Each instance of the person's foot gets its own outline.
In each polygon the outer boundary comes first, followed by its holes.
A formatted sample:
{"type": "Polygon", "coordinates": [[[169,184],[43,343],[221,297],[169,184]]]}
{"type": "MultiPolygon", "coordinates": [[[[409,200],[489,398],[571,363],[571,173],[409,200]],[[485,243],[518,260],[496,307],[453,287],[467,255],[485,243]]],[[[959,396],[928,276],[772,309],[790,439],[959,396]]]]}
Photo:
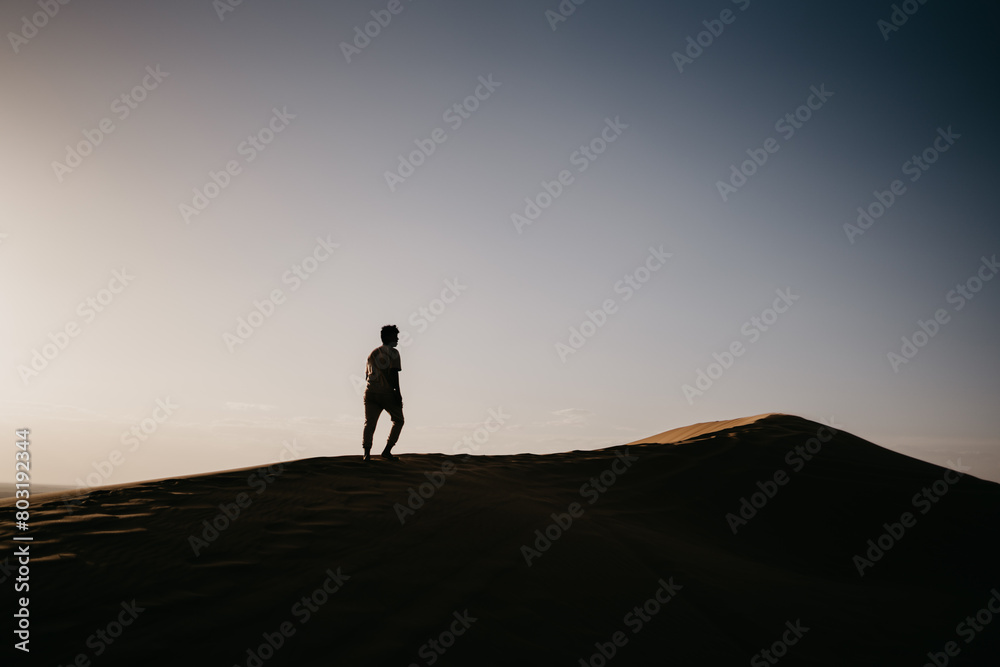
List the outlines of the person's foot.
{"type": "Polygon", "coordinates": [[[387,451],[385,451],[381,453],[381,455],[385,459],[393,461],[398,460],[398,457],[394,455],[387,451]]]}
{"type": "Polygon", "coordinates": [[[364,451],[363,460],[365,462],[367,462],[371,460],[370,450],[366,450],[364,451]]]}

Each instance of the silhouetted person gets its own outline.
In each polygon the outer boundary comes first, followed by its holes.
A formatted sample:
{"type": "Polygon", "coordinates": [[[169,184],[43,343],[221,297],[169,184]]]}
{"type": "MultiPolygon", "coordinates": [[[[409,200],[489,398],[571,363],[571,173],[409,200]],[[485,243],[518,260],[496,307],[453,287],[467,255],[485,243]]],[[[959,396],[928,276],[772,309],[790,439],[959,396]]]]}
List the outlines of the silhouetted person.
{"type": "Polygon", "coordinates": [[[367,387],[364,395],[365,421],[363,436],[364,460],[369,461],[373,437],[380,414],[384,410],[388,412],[392,420],[392,427],[384,450],[381,455],[390,460],[397,459],[390,451],[398,440],[404,421],[398,373],[401,369],[400,356],[397,349],[399,330],[395,325],[387,325],[382,327],[380,334],[383,344],[372,351],[367,359],[366,372],[367,387]]]}

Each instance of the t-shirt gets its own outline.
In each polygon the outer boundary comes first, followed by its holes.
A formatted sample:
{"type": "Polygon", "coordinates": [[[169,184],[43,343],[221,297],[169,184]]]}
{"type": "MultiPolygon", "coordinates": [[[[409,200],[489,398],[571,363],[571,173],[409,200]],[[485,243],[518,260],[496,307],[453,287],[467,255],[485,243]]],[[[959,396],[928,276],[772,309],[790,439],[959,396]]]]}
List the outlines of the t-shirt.
{"type": "Polygon", "coordinates": [[[392,369],[401,370],[401,361],[399,351],[390,345],[383,345],[374,349],[370,354],[367,360],[366,370],[367,388],[377,391],[391,391],[393,388],[388,371],[392,369]]]}

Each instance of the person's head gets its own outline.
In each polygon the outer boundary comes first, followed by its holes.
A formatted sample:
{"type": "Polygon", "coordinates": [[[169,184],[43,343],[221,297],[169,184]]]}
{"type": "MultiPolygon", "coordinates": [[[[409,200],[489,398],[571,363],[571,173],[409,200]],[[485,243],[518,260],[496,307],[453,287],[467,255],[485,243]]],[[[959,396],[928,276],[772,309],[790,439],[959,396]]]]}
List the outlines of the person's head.
{"type": "Polygon", "coordinates": [[[398,343],[399,331],[396,325],[386,325],[381,328],[380,336],[383,344],[389,345],[395,347],[398,343]]]}

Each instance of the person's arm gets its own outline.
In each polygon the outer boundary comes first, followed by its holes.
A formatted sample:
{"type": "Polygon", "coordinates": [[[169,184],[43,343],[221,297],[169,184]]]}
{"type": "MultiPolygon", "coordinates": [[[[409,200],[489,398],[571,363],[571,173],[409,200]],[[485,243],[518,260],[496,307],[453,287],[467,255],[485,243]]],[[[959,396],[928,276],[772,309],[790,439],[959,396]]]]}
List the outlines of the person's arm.
{"type": "Polygon", "coordinates": [[[392,389],[399,395],[401,401],[401,391],[399,381],[399,373],[401,370],[401,365],[399,361],[398,351],[396,351],[395,357],[395,361],[398,366],[390,369],[389,378],[392,389]]]}

